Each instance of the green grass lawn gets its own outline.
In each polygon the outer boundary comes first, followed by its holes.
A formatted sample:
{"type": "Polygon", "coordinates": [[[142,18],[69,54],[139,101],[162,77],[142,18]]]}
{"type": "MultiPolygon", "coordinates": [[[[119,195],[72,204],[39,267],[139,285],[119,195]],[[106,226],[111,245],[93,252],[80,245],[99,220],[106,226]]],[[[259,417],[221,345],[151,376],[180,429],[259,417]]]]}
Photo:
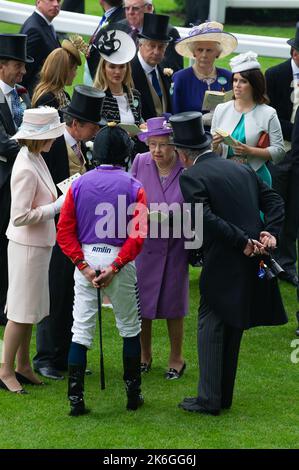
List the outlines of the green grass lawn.
{"type": "MultiPolygon", "coordinates": [[[[145,405],[135,413],[125,411],[125,394],[122,379],[121,350],[122,344],[115,327],[113,314],[108,310],[104,310],[104,348],[106,375],[106,391],[99,390],[99,361],[98,338],[93,350],[89,352],[89,365],[94,375],[86,377],[86,403],[93,410],[90,415],[77,418],[68,417],[67,382],[51,382],[45,387],[25,387],[31,394],[23,396],[14,395],[0,390],[0,415],[1,431],[0,447],[9,449],[42,448],[52,449],[63,448],[129,449],[134,448],[188,449],[261,448],[298,448],[298,374],[299,364],[292,364],[290,358],[292,350],[291,342],[294,338],[295,323],[294,314],[297,308],[296,290],[283,283],[281,287],[290,322],[283,327],[257,328],[246,332],[242,344],[233,405],[232,409],[218,417],[205,416],[187,413],[176,407],[184,396],[195,395],[198,377],[196,338],[198,295],[198,270],[192,268],[190,278],[190,313],[185,322],[185,336],[184,349],[187,366],[184,376],[178,381],[168,382],[162,377],[166,368],[169,347],[165,320],[154,322],[152,371],[144,377],[142,388],[145,396],[145,405]]],[[[277,36],[289,38],[293,35],[293,28],[240,26],[226,25],[226,31],[253,34],[277,36]]],[[[175,11],[174,0],[155,0],[159,12],[175,11]]],[[[86,4],[86,13],[99,14],[98,1],[88,0],[86,4]]],[[[0,32],[19,32],[19,25],[0,23],[0,32]]],[[[263,70],[283,59],[261,58],[263,70]]],[[[82,82],[83,66],[77,76],[76,83],[82,82]]],[[[218,62],[220,66],[228,66],[229,57],[218,62]]],[[[35,350],[35,342],[32,340],[32,356],[35,350]]],[[[3,334],[3,328],[0,328],[0,338],[3,334]]]]}
{"type": "MultiPolygon", "coordinates": [[[[283,327],[258,328],[245,332],[240,355],[233,407],[218,417],[200,415],[185,412],[177,407],[182,398],[196,394],[198,375],[196,347],[196,336],[198,293],[198,269],[192,269],[190,278],[191,298],[190,313],[185,322],[185,333],[184,350],[187,367],[185,374],[180,380],[167,382],[162,375],[167,367],[168,343],[165,320],[154,322],[152,371],[144,376],[142,387],[145,398],[145,405],[136,412],[126,412],[125,407],[125,394],[122,379],[121,350],[122,342],[116,330],[113,315],[110,310],[105,310],[103,319],[106,390],[99,390],[99,355],[98,338],[88,356],[88,363],[94,374],[86,377],[86,403],[92,410],[91,415],[75,418],[68,417],[69,407],[66,396],[67,382],[48,381],[49,385],[42,387],[25,386],[31,394],[18,396],[0,390],[1,447],[10,449],[41,448],[53,449],[62,448],[130,449],[135,448],[187,449],[264,448],[298,448],[298,365],[290,362],[291,346],[295,328],[294,313],[297,307],[295,289],[282,284],[282,292],[291,321],[283,327]]],[[[32,340],[32,356],[35,348],[32,340]]]]}

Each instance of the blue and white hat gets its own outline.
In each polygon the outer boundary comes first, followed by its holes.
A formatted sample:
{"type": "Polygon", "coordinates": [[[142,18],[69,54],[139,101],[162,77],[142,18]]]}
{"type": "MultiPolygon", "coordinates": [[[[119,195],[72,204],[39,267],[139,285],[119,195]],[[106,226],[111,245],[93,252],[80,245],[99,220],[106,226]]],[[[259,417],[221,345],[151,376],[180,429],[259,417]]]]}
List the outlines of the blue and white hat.
{"type": "Polygon", "coordinates": [[[58,112],[55,108],[46,106],[32,109],[27,109],[24,111],[22,124],[15,135],[10,139],[39,140],[47,140],[54,139],[63,135],[65,128],[65,123],[61,123],[58,112]]]}

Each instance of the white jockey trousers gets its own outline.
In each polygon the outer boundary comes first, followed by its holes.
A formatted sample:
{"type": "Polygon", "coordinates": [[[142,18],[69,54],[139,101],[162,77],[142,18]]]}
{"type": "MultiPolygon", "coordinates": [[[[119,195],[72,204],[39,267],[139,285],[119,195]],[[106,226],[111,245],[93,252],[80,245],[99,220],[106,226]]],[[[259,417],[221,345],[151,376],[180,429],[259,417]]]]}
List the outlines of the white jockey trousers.
{"type": "MultiPolygon", "coordinates": [[[[107,294],[110,299],[113,306],[117,328],[121,337],[133,337],[139,334],[141,330],[141,320],[137,282],[135,263],[131,262],[126,265],[117,273],[109,286],[105,288],[101,288],[101,295],[107,294]]],[[[97,290],[84,276],[76,267],[74,275],[75,285],[74,305],[73,310],[72,342],[84,345],[88,348],[91,348],[93,339],[95,332],[98,307],[97,290]]],[[[94,245],[82,245],[84,258],[93,269],[98,270],[109,266],[116,257],[121,248],[106,244],[96,244],[94,245]]]]}

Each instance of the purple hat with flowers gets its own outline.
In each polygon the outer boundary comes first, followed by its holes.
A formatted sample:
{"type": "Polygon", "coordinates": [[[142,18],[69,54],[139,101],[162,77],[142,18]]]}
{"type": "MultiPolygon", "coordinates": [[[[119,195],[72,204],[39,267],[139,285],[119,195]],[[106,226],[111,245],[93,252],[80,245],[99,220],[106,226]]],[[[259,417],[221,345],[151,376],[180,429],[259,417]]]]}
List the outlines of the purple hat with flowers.
{"type": "Polygon", "coordinates": [[[161,116],[163,117],[157,117],[151,118],[146,121],[147,126],[147,130],[142,132],[138,135],[138,137],[140,141],[145,142],[149,137],[153,136],[168,135],[172,134],[172,130],[171,128],[165,119],[165,117],[161,116]]]}
{"type": "Polygon", "coordinates": [[[238,43],[236,37],[230,33],[228,33],[223,31],[223,26],[221,23],[214,21],[209,21],[193,27],[189,32],[189,35],[185,38],[177,41],[175,45],[176,52],[185,57],[194,58],[194,54],[189,46],[191,43],[200,42],[214,42],[219,44],[221,48],[221,53],[219,54],[219,58],[225,57],[231,53],[236,49],[238,43]]]}

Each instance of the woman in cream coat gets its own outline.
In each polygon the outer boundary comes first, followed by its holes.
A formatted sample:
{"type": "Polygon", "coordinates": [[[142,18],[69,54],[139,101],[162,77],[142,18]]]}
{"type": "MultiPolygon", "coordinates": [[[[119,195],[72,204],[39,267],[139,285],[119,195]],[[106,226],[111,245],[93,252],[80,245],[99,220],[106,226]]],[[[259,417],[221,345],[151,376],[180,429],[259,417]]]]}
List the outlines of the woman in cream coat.
{"type": "Polygon", "coordinates": [[[40,153],[49,151],[55,139],[63,134],[65,125],[60,122],[57,110],[49,107],[30,109],[24,112],[23,122],[18,132],[13,138],[18,140],[21,147],[14,165],[11,178],[11,193],[12,197],[10,222],[6,233],[9,240],[8,257],[9,285],[7,299],[7,315],[8,321],[4,335],[4,344],[0,374],[0,388],[17,393],[24,393],[21,384],[27,384],[38,385],[42,383],[35,375],[31,367],[29,352],[32,329],[32,324],[38,323],[41,319],[49,314],[48,271],[52,248],[55,243],[56,235],[54,217],[58,213],[63,202],[64,196],[57,199],[57,192],[49,171],[40,153]],[[16,373],[14,369],[15,357],[17,361],[16,373]]]}
{"type": "Polygon", "coordinates": [[[275,164],[284,157],[285,152],[281,127],[275,109],[267,105],[266,88],[264,77],[260,69],[260,65],[254,52],[249,52],[233,58],[230,62],[233,74],[233,84],[234,100],[218,105],[215,110],[212,122],[211,131],[213,135],[213,150],[225,158],[230,158],[240,163],[248,163],[270,187],[272,182],[270,173],[266,165],[267,160],[272,160],[275,164]],[[229,146],[224,144],[223,139],[217,132],[217,128],[226,131],[237,141],[235,145],[229,146]],[[263,133],[267,133],[269,140],[265,147],[261,148],[258,143],[263,133]]]}

